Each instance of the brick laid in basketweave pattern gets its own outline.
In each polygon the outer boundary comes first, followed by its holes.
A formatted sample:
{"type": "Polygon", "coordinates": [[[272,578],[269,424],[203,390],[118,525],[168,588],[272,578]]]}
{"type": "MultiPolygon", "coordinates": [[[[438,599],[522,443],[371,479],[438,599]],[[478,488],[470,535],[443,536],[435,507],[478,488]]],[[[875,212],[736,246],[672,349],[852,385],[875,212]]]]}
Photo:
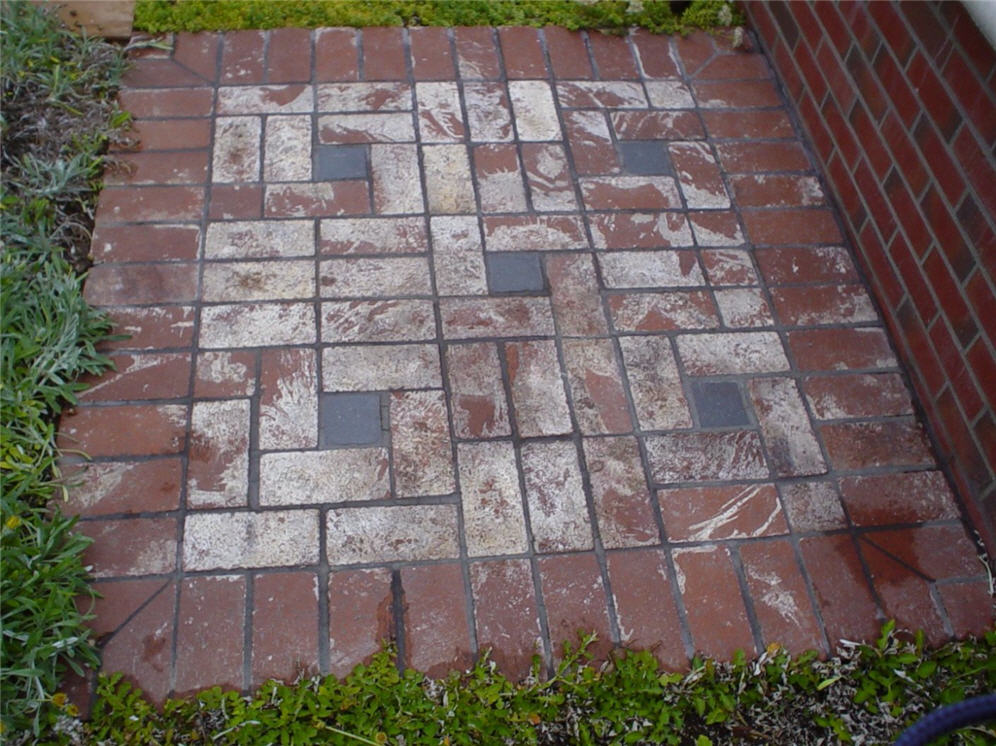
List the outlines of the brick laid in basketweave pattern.
{"type": "Polygon", "coordinates": [[[101,593],[95,622],[107,670],[121,669],[156,699],[220,683],[241,688],[310,671],[344,673],[391,638],[404,663],[438,675],[487,649],[510,676],[523,676],[534,652],[550,665],[579,629],[598,631],[597,654],[628,645],[651,648],[667,666],[681,668],[695,652],[724,657],[776,643],[827,651],[841,638],[868,638],[889,615],[938,639],[982,630],[990,618],[986,579],[961,513],[917,420],[901,370],[763,57],[731,47],[726,37],[603,36],[550,29],[390,29],[177,34],[171,50],[142,53],[121,95],[144,142],[101,193],[86,295],[132,337],[108,344],[116,364],[61,422],[61,444],[94,457],[71,496],[101,593]]]}

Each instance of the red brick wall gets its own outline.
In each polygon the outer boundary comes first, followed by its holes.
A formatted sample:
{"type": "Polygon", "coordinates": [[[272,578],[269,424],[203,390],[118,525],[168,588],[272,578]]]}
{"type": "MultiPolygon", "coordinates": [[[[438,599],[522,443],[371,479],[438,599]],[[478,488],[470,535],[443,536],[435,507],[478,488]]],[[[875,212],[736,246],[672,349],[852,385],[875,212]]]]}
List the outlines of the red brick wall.
{"type": "Polygon", "coordinates": [[[996,550],[996,415],[996,283],[996,54],[960,2],[751,2],[742,4],[798,112],[841,211],[846,230],[882,308],[938,446],[972,518],[985,535],[991,554],[996,550]]]}

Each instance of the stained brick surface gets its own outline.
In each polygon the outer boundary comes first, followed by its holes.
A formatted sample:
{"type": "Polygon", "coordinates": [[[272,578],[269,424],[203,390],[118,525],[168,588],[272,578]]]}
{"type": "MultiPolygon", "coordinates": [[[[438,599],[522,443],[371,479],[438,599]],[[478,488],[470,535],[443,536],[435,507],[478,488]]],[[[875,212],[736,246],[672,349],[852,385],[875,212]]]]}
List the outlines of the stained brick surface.
{"type": "MultiPolygon", "coordinates": [[[[927,441],[888,336],[763,57],[700,33],[681,40],[638,32],[623,37],[514,27],[279,30],[177,36],[173,50],[139,66],[121,95],[145,138],[130,172],[105,190],[98,210],[87,296],[131,337],[107,344],[116,364],[62,419],[60,444],[94,457],[69,497],[84,533],[97,539],[86,555],[107,594],[95,621],[107,670],[120,669],[156,698],[219,684],[242,687],[308,672],[346,673],[391,639],[406,663],[436,676],[468,665],[484,650],[512,677],[526,676],[534,653],[549,667],[578,632],[597,632],[600,658],[619,646],[649,647],[669,668],[682,669],[696,650],[723,657],[777,643],[827,651],[842,637],[867,639],[887,613],[930,628],[931,639],[979,629],[989,617],[977,610],[985,581],[961,521],[961,507],[927,441]]],[[[979,378],[940,353],[937,365],[946,403],[980,413],[969,438],[992,431],[988,397],[971,394],[979,378]]],[[[918,318],[929,344],[969,344],[979,365],[992,364],[988,336],[970,311],[958,319],[918,318]]],[[[991,288],[954,248],[911,259],[935,263],[985,304],[991,288]]],[[[930,231],[943,228],[944,187],[924,200],[930,231]]],[[[978,215],[973,235],[985,235],[987,217],[978,215]]],[[[940,306],[922,298],[912,315],[940,306]]]]}
{"type": "MultiPolygon", "coordinates": [[[[996,54],[963,4],[889,2],[842,6],[813,2],[745,3],[745,10],[791,101],[827,175],[828,195],[841,206],[841,223],[876,296],[937,442],[965,501],[965,508],[990,548],[996,546],[996,469],[987,429],[978,425],[992,420],[991,403],[981,403],[993,389],[993,377],[986,374],[985,359],[971,353],[974,338],[985,335],[982,347],[992,350],[993,313],[987,304],[995,283],[990,248],[996,226],[992,188],[996,166],[992,157],[996,101],[992,85],[996,54]]],[[[737,178],[735,188],[742,205],[785,198],[771,193],[779,177],[762,185],[737,178]]],[[[752,240],[781,243],[775,219],[754,215],[747,221],[752,240]]],[[[756,156],[728,151],[724,143],[719,154],[729,167],[754,168],[756,156]]]]}

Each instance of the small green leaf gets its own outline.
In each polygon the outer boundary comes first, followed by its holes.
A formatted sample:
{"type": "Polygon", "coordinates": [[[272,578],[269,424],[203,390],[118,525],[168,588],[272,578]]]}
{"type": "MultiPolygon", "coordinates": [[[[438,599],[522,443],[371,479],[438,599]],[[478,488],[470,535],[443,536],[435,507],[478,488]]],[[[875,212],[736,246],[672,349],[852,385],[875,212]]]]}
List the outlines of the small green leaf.
{"type": "Polygon", "coordinates": [[[822,680],[816,687],[816,691],[822,691],[831,686],[842,678],[842,675],[838,675],[822,680]]]}

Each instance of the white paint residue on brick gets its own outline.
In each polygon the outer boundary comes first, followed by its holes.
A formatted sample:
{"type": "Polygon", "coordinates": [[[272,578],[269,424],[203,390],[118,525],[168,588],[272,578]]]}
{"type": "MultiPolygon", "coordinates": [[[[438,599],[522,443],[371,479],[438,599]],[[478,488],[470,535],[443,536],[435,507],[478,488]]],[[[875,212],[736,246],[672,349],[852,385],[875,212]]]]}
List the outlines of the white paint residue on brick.
{"type": "Polygon", "coordinates": [[[775,610],[786,621],[797,626],[801,625],[800,611],[791,592],[784,588],[777,573],[767,573],[755,568],[747,566],[746,570],[748,577],[765,586],[761,594],[761,602],[775,610]]]}
{"type": "Polygon", "coordinates": [[[748,507],[758,495],[769,492],[763,485],[748,485],[735,494],[721,506],[717,514],[697,523],[690,525],[688,529],[688,541],[707,541],[713,539],[747,538],[764,535],[768,529],[781,514],[777,502],[773,502],[771,512],[752,534],[739,531],[723,531],[724,527],[736,522],[740,518],[740,513],[748,507]]]}
{"type": "Polygon", "coordinates": [[[277,391],[270,397],[265,397],[260,406],[259,423],[259,442],[262,449],[303,448],[314,447],[317,443],[317,376],[314,352],[309,350],[281,352],[282,361],[288,368],[295,366],[288,374],[282,375],[276,380],[277,391]]]}

